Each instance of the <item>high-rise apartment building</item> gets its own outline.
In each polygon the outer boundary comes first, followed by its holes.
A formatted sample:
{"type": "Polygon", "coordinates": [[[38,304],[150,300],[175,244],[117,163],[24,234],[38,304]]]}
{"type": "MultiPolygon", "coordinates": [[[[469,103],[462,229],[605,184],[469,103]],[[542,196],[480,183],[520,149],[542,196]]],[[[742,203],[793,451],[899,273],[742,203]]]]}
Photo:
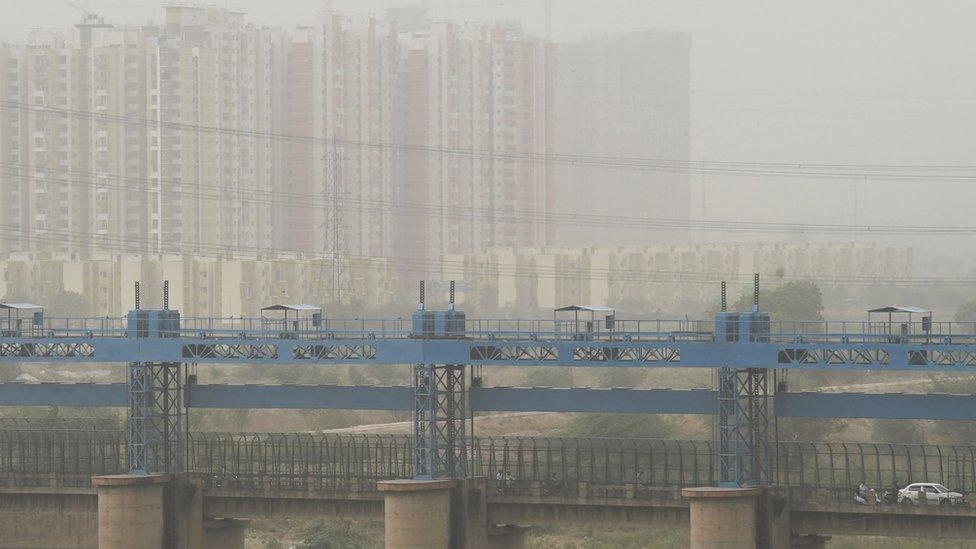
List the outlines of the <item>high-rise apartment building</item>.
{"type": "Polygon", "coordinates": [[[556,232],[556,210],[648,217],[687,217],[687,174],[581,167],[552,158],[554,153],[683,159],[688,157],[688,37],[680,34],[646,33],[553,46],[512,24],[429,22],[421,10],[407,10],[385,19],[328,12],[292,31],[249,25],[243,12],[219,7],[167,4],[161,23],[127,27],[113,26],[91,16],[64,35],[35,32],[27,44],[0,46],[0,252],[83,260],[103,254],[179,255],[259,258],[294,252],[317,262],[306,273],[314,295],[326,297],[355,284],[350,265],[362,270],[373,261],[390,272],[388,259],[397,260],[399,282],[412,286],[415,278],[441,274],[443,259],[481,253],[490,248],[542,247],[559,238],[617,244],[665,237],[630,232],[627,239],[597,224],[556,232]]]}
{"type": "Polygon", "coordinates": [[[286,146],[286,177],[282,180],[283,190],[290,197],[310,197],[303,207],[292,207],[294,203],[303,201],[280,200],[275,206],[277,241],[278,246],[290,245],[298,250],[311,252],[324,245],[320,238],[324,228],[321,224],[321,204],[310,199],[316,195],[320,202],[324,197],[315,191],[323,189],[326,185],[315,178],[315,166],[322,163],[314,161],[315,156],[322,148],[315,143],[314,122],[315,113],[314,72],[314,62],[315,32],[314,27],[299,27],[289,39],[286,72],[287,89],[286,94],[288,108],[284,118],[286,133],[294,137],[286,146]]]}
{"type": "Polygon", "coordinates": [[[5,44],[0,47],[0,109],[0,175],[0,179],[3,183],[0,187],[0,215],[4,220],[0,225],[0,253],[5,254],[15,250],[21,250],[27,248],[27,211],[23,209],[23,195],[27,186],[27,171],[24,159],[26,154],[23,144],[23,127],[21,112],[18,106],[22,100],[24,80],[21,76],[23,57],[22,48],[5,44]]]}
{"type": "Polygon", "coordinates": [[[510,26],[438,22],[399,32],[396,22],[326,13],[312,26],[299,28],[291,37],[288,61],[288,133],[296,138],[289,142],[287,192],[314,197],[279,221],[284,235],[300,250],[360,258],[399,257],[406,280],[429,271],[444,253],[474,252],[492,245],[538,245],[546,242],[545,215],[523,215],[527,212],[545,212],[552,206],[553,182],[543,162],[520,158],[543,155],[551,144],[552,101],[545,99],[545,69],[553,70],[552,54],[543,43],[510,26]]]}
{"type": "Polygon", "coordinates": [[[158,29],[154,57],[149,57],[150,117],[157,125],[149,130],[152,142],[150,179],[160,200],[152,200],[150,235],[157,242],[146,251],[192,251],[198,253],[220,253],[227,251],[254,253],[269,249],[274,241],[274,196],[284,176],[283,143],[271,134],[280,134],[284,124],[284,72],[285,40],[282,31],[245,25],[243,12],[212,7],[168,6],[164,25],[158,29]]]}
{"type": "MultiPolygon", "coordinates": [[[[690,213],[691,194],[687,167],[690,151],[690,35],[676,32],[642,31],[620,36],[593,37],[558,47],[555,103],[559,115],[556,121],[555,151],[566,158],[553,168],[559,185],[556,209],[562,213],[609,217],[687,221],[690,213]],[[636,159],[654,159],[658,167],[636,167],[636,159]],[[597,166],[572,161],[579,154],[599,162],[597,166]]],[[[685,237],[683,229],[638,230],[627,223],[590,222],[565,224],[559,226],[557,240],[569,244],[637,244],[680,241],[685,237]]]]}
{"type": "Polygon", "coordinates": [[[14,163],[3,179],[8,182],[3,189],[3,212],[5,218],[13,220],[17,226],[10,235],[5,232],[4,239],[9,251],[56,248],[57,243],[41,242],[48,227],[68,228],[68,189],[56,184],[61,175],[69,169],[69,120],[34,114],[27,105],[68,108],[69,70],[68,49],[64,36],[37,32],[32,34],[25,46],[6,50],[11,56],[6,62],[8,69],[4,74],[5,80],[2,87],[9,90],[10,109],[4,108],[5,123],[10,138],[18,141],[4,141],[5,155],[14,163]],[[51,196],[59,197],[64,192],[63,210],[59,205],[50,205],[47,199],[49,190],[51,196]],[[47,181],[50,173],[53,181],[47,181]]]}
{"type": "Polygon", "coordinates": [[[372,17],[348,17],[326,12],[310,27],[302,28],[292,36],[288,66],[290,105],[290,131],[299,138],[290,143],[292,163],[289,184],[293,191],[313,199],[295,205],[295,214],[289,221],[291,238],[302,251],[384,257],[396,254],[397,149],[397,126],[400,68],[397,35],[392,25],[372,17]]]}
{"type": "Polygon", "coordinates": [[[4,135],[0,150],[18,176],[7,178],[0,195],[0,206],[6,219],[20,219],[19,233],[3,240],[6,251],[63,253],[88,256],[95,252],[190,253],[262,252],[274,242],[273,203],[284,172],[284,142],[267,136],[282,129],[284,36],[282,31],[245,26],[241,12],[216,8],[167,6],[163,26],[115,27],[90,16],[67,36],[35,32],[26,46],[2,49],[4,110],[0,123],[4,135]]]}
{"type": "Polygon", "coordinates": [[[279,238],[285,248],[327,257],[330,263],[310,271],[314,286],[333,300],[346,299],[354,284],[349,267],[355,262],[377,262],[397,255],[397,203],[399,184],[397,161],[400,68],[397,36],[393,25],[370,17],[348,17],[333,13],[321,14],[312,25],[300,27],[291,35],[286,66],[288,107],[286,126],[290,139],[288,145],[288,173],[281,190],[289,198],[278,214],[279,238]]]}
{"type": "Polygon", "coordinates": [[[529,246],[545,244],[547,213],[552,208],[553,182],[544,158],[552,143],[553,104],[547,93],[547,71],[554,71],[551,48],[511,26],[439,22],[404,36],[405,138],[410,147],[405,156],[403,248],[412,260],[429,264],[447,254],[470,253],[495,245],[529,246]]]}

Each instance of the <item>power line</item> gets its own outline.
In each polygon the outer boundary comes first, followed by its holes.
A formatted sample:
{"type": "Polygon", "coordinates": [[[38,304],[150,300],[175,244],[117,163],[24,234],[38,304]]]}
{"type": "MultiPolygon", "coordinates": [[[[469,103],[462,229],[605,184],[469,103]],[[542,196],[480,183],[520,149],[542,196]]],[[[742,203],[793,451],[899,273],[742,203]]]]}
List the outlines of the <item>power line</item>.
{"type": "MultiPolygon", "coordinates": [[[[574,269],[526,264],[496,264],[495,268],[472,267],[470,261],[445,259],[431,260],[400,257],[395,258],[347,254],[342,258],[363,264],[373,264],[376,269],[393,268],[408,272],[420,273],[433,267],[448,271],[463,272],[477,276],[494,276],[564,280],[600,280],[624,283],[703,283],[727,280],[732,284],[747,286],[752,284],[752,275],[747,273],[661,270],[616,270],[581,266],[574,269]]],[[[803,276],[786,274],[778,278],[782,281],[810,281],[821,285],[874,286],[882,284],[892,286],[938,285],[969,286],[976,284],[976,277],[897,277],[817,275],[803,276]]],[[[34,234],[33,239],[58,244],[96,237],[103,238],[102,249],[145,255],[141,248],[132,244],[155,242],[147,239],[128,237],[124,238],[81,231],[59,230],[38,230],[26,227],[26,232],[34,234]]],[[[214,255],[238,260],[264,260],[312,266],[317,266],[331,258],[324,255],[307,254],[286,250],[305,257],[283,258],[277,254],[270,257],[266,250],[243,246],[224,246],[208,245],[214,255]],[[242,253],[241,257],[233,257],[232,252],[242,253]]],[[[0,225],[0,235],[25,233],[25,227],[18,225],[0,225]]],[[[177,250],[167,251],[163,254],[183,255],[177,250]]]]}
{"type": "MultiPolygon", "coordinates": [[[[360,210],[372,213],[416,213],[436,217],[465,220],[490,218],[502,221],[514,221],[524,217],[531,217],[558,225],[573,225],[604,228],[690,229],[713,231],[755,233],[842,234],[853,232],[872,234],[963,236],[976,234],[976,226],[900,225],[876,225],[705,220],[549,212],[530,210],[497,211],[487,207],[463,206],[449,206],[343,197],[342,203],[361,205],[360,210]]],[[[333,204],[324,200],[333,196],[332,191],[319,194],[264,191],[255,189],[228,189],[210,185],[204,186],[188,185],[168,180],[166,192],[203,201],[229,201],[262,206],[290,206],[327,211],[333,204]],[[198,188],[215,193],[202,192],[198,188]]],[[[33,177],[35,181],[95,189],[104,188],[128,193],[153,194],[155,190],[126,184],[132,182],[154,184],[154,179],[107,173],[67,170],[37,169],[46,175],[42,178],[33,177]],[[51,174],[58,174],[66,177],[46,177],[51,174]]],[[[31,175],[22,171],[32,168],[26,164],[0,162],[1,175],[23,181],[31,180],[31,175]]]]}
{"type": "Polygon", "coordinates": [[[853,94],[818,92],[780,92],[758,91],[732,90],[692,89],[690,93],[706,95],[758,96],[769,97],[805,97],[828,98],[859,99],[897,99],[920,100],[976,100],[976,95],[951,96],[947,95],[891,95],[869,94],[853,94]]]}
{"type": "MultiPolygon", "coordinates": [[[[554,153],[550,154],[432,146],[387,142],[340,139],[335,141],[338,146],[377,150],[392,150],[403,153],[421,153],[477,159],[560,164],[582,167],[595,167],[683,173],[706,171],[711,174],[839,179],[859,178],[880,180],[927,181],[976,181],[976,173],[963,175],[932,173],[937,170],[959,171],[963,170],[976,172],[976,165],[954,164],[939,165],[935,164],[907,165],[820,163],[805,163],[742,161],[708,161],[704,163],[698,160],[554,153]],[[913,173],[892,173],[906,170],[913,173]]],[[[98,112],[52,107],[0,99],[0,109],[24,111],[33,114],[62,114],[66,117],[79,117],[153,128],[158,126],[175,130],[222,134],[242,137],[292,141],[328,145],[332,140],[321,137],[210,126],[176,122],[160,122],[156,120],[98,112]]]]}

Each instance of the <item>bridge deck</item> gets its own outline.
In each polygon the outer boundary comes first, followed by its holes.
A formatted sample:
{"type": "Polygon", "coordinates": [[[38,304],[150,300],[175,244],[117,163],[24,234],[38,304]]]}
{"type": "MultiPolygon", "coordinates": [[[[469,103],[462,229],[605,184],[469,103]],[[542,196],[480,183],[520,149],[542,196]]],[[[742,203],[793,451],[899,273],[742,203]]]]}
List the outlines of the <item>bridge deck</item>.
{"type": "Polygon", "coordinates": [[[409,319],[352,320],[326,319],[319,327],[306,324],[286,325],[265,319],[184,318],[179,329],[163,332],[157,337],[132,337],[124,318],[46,319],[38,325],[0,321],[0,361],[124,362],[269,363],[401,364],[427,362],[449,364],[510,365],[611,366],[830,368],[908,370],[976,369],[976,324],[962,323],[816,322],[772,322],[769,332],[748,341],[728,342],[715,337],[713,321],[667,320],[620,320],[604,323],[572,323],[549,320],[466,320],[465,329],[447,337],[414,338],[409,319]]]}

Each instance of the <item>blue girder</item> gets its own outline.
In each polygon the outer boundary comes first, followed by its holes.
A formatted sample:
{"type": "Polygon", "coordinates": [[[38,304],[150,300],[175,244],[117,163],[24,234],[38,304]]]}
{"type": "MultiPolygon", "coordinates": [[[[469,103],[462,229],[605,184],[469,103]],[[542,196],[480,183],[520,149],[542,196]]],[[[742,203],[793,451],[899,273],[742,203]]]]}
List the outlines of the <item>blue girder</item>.
{"type": "MultiPolygon", "coordinates": [[[[812,369],[908,371],[976,371],[976,329],[972,326],[895,323],[774,323],[759,308],[758,274],[751,313],[719,312],[713,321],[622,321],[609,316],[601,322],[474,320],[453,308],[445,312],[418,310],[410,320],[335,320],[318,318],[288,322],[263,319],[185,319],[171,309],[133,311],[124,319],[70,319],[59,322],[37,317],[26,327],[19,319],[0,329],[0,362],[130,363],[130,386],[124,390],[129,407],[130,455],[146,455],[137,471],[179,470],[179,441],[180,409],[186,407],[313,408],[406,409],[413,410],[417,471],[422,476],[464,476],[465,419],[471,411],[512,410],[654,413],[707,413],[718,417],[719,457],[727,460],[721,480],[734,485],[766,482],[766,447],[769,430],[767,375],[770,369],[812,369]],[[672,367],[720,369],[738,382],[719,384],[720,392],[693,391],[681,396],[669,391],[482,388],[473,382],[469,394],[464,371],[468,366],[672,367]],[[181,402],[181,364],[413,365],[413,388],[206,386],[189,387],[186,404],[181,402]]],[[[952,417],[945,400],[934,394],[919,400],[885,400],[873,395],[781,396],[777,397],[775,415],[788,416],[792,405],[802,417],[817,414],[888,414],[879,417],[952,417]]],[[[41,385],[37,392],[24,386],[13,396],[0,387],[0,403],[84,405],[86,398],[41,385]]]]}
{"type": "Polygon", "coordinates": [[[498,366],[648,367],[817,369],[907,371],[976,371],[976,343],[970,335],[965,343],[947,343],[943,337],[936,342],[806,344],[802,343],[683,341],[666,342],[642,341],[483,339],[414,339],[401,337],[385,339],[290,339],[284,338],[234,339],[187,337],[174,338],[74,337],[0,338],[0,362],[163,362],[249,364],[372,364],[379,365],[423,363],[498,366]]]}
{"type": "MultiPolygon", "coordinates": [[[[688,414],[715,414],[717,392],[707,389],[627,389],[520,387],[473,387],[469,389],[470,410],[474,412],[495,412],[499,411],[688,414]]],[[[408,386],[267,385],[198,384],[188,386],[186,406],[192,408],[316,409],[342,409],[408,411],[412,409],[413,389],[408,386]]],[[[886,393],[882,394],[851,393],[782,392],[774,395],[774,416],[788,417],[959,420],[976,420],[976,395],[886,393]]],[[[127,405],[125,383],[0,383],[0,406],[43,406],[122,407],[127,405]]]]}

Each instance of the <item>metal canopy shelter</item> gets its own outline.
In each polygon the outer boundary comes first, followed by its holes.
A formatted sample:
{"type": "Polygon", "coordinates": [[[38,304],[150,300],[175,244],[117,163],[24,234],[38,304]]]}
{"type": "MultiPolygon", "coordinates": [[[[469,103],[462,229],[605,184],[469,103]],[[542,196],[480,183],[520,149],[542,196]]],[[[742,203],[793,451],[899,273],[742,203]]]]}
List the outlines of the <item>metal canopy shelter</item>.
{"type": "Polygon", "coordinates": [[[0,302],[0,309],[5,309],[9,312],[14,310],[18,311],[25,310],[43,310],[43,306],[33,304],[29,303],[8,303],[0,302]]]}
{"type": "Polygon", "coordinates": [[[305,330],[321,327],[322,308],[317,306],[301,303],[303,304],[276,304],[268,306],[262,308],[262,325],[267,329],[280,330],[284,332],[305,330]],[[265,317],[264,312],[284,313],[280,318],[265,317]],[[292,314],[289,320],[289,313],[292,314]]]}
{"type": "Polygon", "coordinates": [[[914,315],[921,317],[920,333],[927,334],[931,332],[932,320],[932,311],[927,309],[911,306],[884,306],[868,310],[868,325],[876,329],[879,328],[884,332],[890,335],[897,334],[904,336],[919,332],[915,327],[912,320],[914,315]],[[887,322],[880,325],[874,321],[872,316],[877,314],[887,314],[887,322]],[[892,329],[896,322],[894,315],[907,315],[907,322],[899,322],[899,330],[892,329]]]}
{"type": "Polygon", "coordinates": [[[23,334],[22,328],[23,320],[28,313],[28,317],[31,321],[30,327],[36,327],[40,330],[43,323],[43,313],[44,307],[39,305],[23,302],[25,303],[0,303],[0,310],[6,310],[7,316],[2,332],[3,336],[8,337],[16,337],[23,334]]]}
{"type": "Polygon", "coordinates": [[[559,313],[573,312],[573,332],[580,333],[579,325],[580,321],[580,313],[583,313],[583,318],[586,328],[585,333],[592,333],[597,325],[596,320],[596,314],[604,315],[606,324],[608,330],[612,330],[615,313],[615,309],[601,305],[580,305],[574,304],[561,307],[554,310],[553,319],[557,327],[569,321],[560,321],[559,317],[559,313]],[[589,317],[587,320],[587,313],[589,317]]]}
{"type": "Polygon", "coordinates": [[[889,322],[892,318],[892,315],[896,313],[901,313],[908,314],[909,320],[913,314],[931,317],[933,311],[917,307],[905,306],[885,306],[868,310],[869,320],[870,320],[872,314],[884,313],[888,314],[889,322]]]}
{"type": "Polygon", "coordinates": [[[321,312],[323,310],[319,307],[307,304],[274,304],[276,305],[267,306],[261,309],[263,311],[284,311],[287,315],[287,311],[321,312]]]}

